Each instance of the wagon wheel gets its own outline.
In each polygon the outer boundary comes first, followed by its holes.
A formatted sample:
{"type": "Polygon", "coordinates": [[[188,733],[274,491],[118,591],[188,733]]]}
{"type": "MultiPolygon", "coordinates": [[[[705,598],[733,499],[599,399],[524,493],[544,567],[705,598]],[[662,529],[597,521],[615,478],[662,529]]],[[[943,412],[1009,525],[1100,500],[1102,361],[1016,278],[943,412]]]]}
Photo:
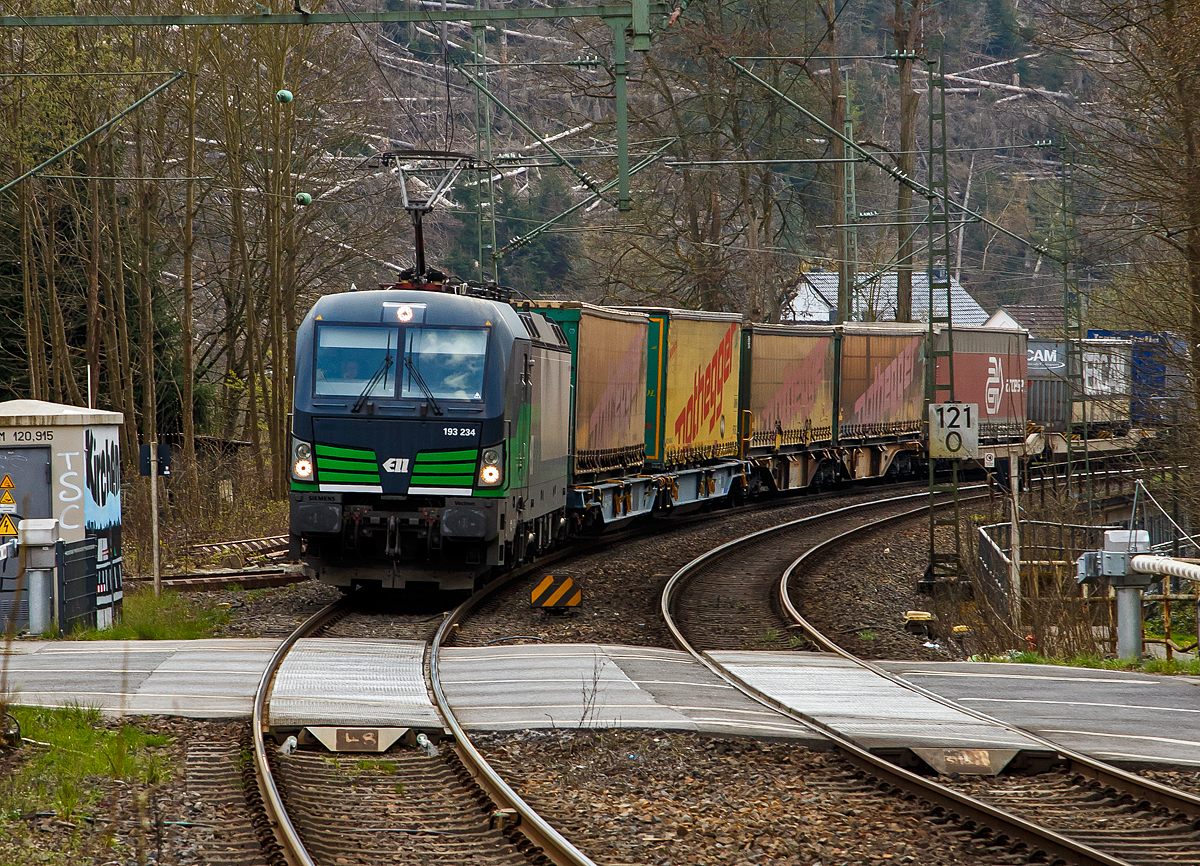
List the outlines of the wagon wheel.
{"type": "Polygon", "coordinates": [[[17,749],[21,744],[22,740],[19,722],[11,714],[4,712],[0,718],[0,749],[17,749]]]}

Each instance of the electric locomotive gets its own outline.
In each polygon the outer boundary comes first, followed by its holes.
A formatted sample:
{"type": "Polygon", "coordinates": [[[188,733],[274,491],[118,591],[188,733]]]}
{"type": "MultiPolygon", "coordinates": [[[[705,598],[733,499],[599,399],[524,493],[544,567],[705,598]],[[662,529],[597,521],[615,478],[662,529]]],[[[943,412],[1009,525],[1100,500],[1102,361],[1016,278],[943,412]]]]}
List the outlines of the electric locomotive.
{"type": "Polygon", "coordinates": [[[565,501],[568,473],[571,353],[562,329],[536,312],[515,310],[499,292],[419,283],[331,295],[319,299],[298,329],[291,452],[290,553],[324,581],[346,590],[361,584],[393,589],[471,590],[490,574],[552,546],[566,530],[565,501]]]}

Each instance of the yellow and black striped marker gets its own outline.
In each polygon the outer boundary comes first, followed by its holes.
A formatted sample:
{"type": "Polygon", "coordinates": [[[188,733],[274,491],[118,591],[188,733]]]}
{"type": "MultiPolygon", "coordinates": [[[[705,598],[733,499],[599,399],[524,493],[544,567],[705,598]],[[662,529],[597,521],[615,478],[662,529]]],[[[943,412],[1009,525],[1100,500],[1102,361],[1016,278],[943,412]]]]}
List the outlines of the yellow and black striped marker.
{"type": "Polygon", "coordinates": [[[548,575],[531,591],[531,606],[546,609],[558,609],[578,606],[581,600],[582,592],[574,583],[571,577],[556,577],[548,575]]]}

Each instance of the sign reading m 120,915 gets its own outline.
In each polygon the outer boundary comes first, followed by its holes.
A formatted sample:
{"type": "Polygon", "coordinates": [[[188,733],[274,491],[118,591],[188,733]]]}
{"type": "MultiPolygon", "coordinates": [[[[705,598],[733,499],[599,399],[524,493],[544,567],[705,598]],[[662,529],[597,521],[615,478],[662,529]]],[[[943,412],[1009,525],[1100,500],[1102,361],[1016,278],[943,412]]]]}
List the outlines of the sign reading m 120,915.
{"type": "Polygon", "coordinates": [[[970,403],[937,403],[929,405],[929,457],[934,458],[978,458],[978,404],[970,403]]]}

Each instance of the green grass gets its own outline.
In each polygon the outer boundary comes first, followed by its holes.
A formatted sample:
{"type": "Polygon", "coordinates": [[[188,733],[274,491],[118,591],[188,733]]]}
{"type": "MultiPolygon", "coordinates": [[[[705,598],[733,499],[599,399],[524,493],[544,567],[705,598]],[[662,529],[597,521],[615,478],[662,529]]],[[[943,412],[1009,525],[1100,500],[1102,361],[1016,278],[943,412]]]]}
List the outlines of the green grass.
{"type": "Polygon", "coordinates": [[[878,638],[878,633],[869,629],[862,629],[857,632],[858,638],[864,641],[872,641],[878,638]]]}
{"type": "Polygon", "coordinates": [[[157,784],[165,780],[170,771],[169,757],[163,749],[173,743],[170,737],[148,735],[128,724],[115,729],[102,726],[100,710],[81,707],[51,708],[10,706],[9,711],[20,723],[23,737],[43,745],[25,745],[26,759],[16,766],[12,774],[0,781],[0,836],[4,835],[3,827],[30,813],[54,812],[60,820],[71,822],[81,816],[88,817],[104,793],[110,789],[109,780],[117,780],[126,785],[140,786],[157,784]]]}
{"type": "Polygon", "coordinates": [[[1195,660],[1181,661],[1174,659],[1169,662],[1164,659],[1153,659],[1137,660],[1106,658],[1093,655],[1079,655],[1066,658],[1050,658],[1036,652],[1028,651],[1023,652],[1011,651],[1007,654],[988,656],[971,656],[972,661],[1068,666],[1075,667],[1166,674],[1200,675],[1200,661],[1195,660]]]}
{"type": "Polygon", "coordinates": [[[126,595],[123,601],[123,613],[121,621],[106,629],[84,629],[71,634],[72,639],[85,640],[188,640],[211,637],[217,627],[228,621],[229,615],[225,610],[200,606],[178,593],[165,591],[157,600],[151,589],[145,588],[126,595]]]}

